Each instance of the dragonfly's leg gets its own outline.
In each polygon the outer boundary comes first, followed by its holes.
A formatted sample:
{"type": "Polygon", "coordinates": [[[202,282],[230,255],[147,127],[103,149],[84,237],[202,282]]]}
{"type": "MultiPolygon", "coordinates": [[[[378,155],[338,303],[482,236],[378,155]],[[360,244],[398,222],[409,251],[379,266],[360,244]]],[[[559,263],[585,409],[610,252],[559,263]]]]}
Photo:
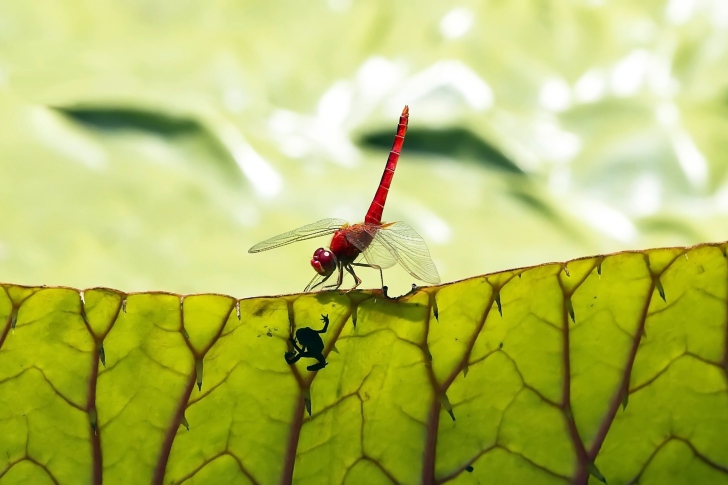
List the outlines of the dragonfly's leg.
{"type": "Polygon", "coordinates": [[[307,285],[304,290],[304,292],[308,292],[310,290],[313,283],[316,280],[317,276],[314,276],[307,285]]]}
{"type": "Polygon", "coordinates": [[[337,283],[335,284],[329,285],[322,287],[322,290],[328,289],[332,289],[333,290],[337,289],[341,286],[343,279],[343,274],[342,265],[340,261],[337,261],[337,266],[338,274],[337,283]]]}
{"type": "Polygon", "coordinates": [[[351,265],[346,265],[345,268],[354,278],[355,280],[355,285],[348,291],[351,291],[357,288],[362,282],[362,281],[355,273],[351,265]]]}
{"type": "Polygon", "coordinates": [[[380,273],[380,278],[382,286],[384,289],[383,274],[381,266],[362,263],[352,263],[352,265],[356,266],[372,268],[377,269],[380,273]]]}
{"type": "Polygon", "coordinates": [[[315,280],[319,277],[318,273],[309,283],[304,290],[304,292],[308,292],[313,290],[316,287],[324,283],[331,275],[326,276],[324,279],[319,282],[315,284],[313,284],[315,280]]]}

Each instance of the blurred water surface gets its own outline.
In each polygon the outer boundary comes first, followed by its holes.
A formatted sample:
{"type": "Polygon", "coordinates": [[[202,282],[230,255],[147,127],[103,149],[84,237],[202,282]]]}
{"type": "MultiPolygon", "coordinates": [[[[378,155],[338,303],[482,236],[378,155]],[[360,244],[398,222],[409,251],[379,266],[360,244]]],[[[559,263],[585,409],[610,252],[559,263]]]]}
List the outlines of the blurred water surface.
{"type": "MultiPolygon", "coordinates": [[[[614,0],[410,2],[335,0],[305,2],[143,1],[74,0],[21,2],[0,0],[0,280],[12,283],[115,287],[127,291],[222,292],[242,296],[300,291],[313,274],[307,260],[325,238],[251,256],[246,249],[262,239],[329,216],[361,222],[377,185],[403,104],[411,106],[410,129],[384,214],[386,221],[406,220],[426,239],[444,282],[517,266],[620,250],[728,239],[728,2],[720,0],[620,1],[614,0]]],[[[394,293],[405,292],[413,280],[401,269],[391,269],[384,274],[394,293]]],[[[362,269],[365,286],[377,286],[378,274],[362,269]]]]}

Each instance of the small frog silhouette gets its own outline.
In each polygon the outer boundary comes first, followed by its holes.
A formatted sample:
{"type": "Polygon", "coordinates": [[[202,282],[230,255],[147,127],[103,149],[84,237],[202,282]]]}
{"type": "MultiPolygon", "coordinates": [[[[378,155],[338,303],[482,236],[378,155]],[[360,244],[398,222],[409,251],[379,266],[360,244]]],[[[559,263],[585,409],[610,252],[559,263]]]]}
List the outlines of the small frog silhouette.
{"type": "Polygon", "coordinates": [[[322,315],[321,321],[325,323],[323,329],[319,330],[314,330],[308,327],[299,328],[296,332],[296,337],[290,336],[289,341],[293,344],[294,351],[287,352],[283,355],[290,366],[295,363],[302,357],[317,359],[319,362],[306,367],[310,371],[316,371],[324,368],[327,364],[323,355],[324,344],[320,334],[326,333],[329,323],[328,315],[322,315]]]}

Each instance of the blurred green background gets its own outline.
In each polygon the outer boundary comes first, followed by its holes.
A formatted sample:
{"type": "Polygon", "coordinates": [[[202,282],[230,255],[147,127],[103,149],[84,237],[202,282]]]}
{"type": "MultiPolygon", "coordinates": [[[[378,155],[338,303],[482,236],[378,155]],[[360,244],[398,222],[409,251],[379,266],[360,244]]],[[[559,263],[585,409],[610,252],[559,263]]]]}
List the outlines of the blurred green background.
{"type": "MultiPolygon", "coordinates": [[[[385,221],[406,220],[425,238],[444,282],[508,268],[613,251],[728,239],[728,4],[725,0],[520,0],[403,2],[338,0],[258,2],[230,1],[0,0],[0,282],[86,287],[104,285],[127,291],[225,292],[239,297],[300,291],[314,273],[307,261],[325,238],[251,256],[246,250],[262,239],[329,216],[361,222],[377,185],[403,104],[411,106],[410,129],[384,214],[385,221]]],[[[413,281],[402,269],[384,273],[395,294],[405,292],[413,281]]],[[[377,287],[378,274],[363,269],[364,286],[377,287]]]]}

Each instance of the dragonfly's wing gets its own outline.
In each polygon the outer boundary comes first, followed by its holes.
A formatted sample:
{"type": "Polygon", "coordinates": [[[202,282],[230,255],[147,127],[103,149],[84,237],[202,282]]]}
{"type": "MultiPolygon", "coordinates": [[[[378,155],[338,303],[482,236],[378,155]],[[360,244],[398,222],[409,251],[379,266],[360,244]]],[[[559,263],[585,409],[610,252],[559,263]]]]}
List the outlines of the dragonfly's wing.
{"type": "Polygon", "coordinates": [[[394,266],[397,262],[395,256],[390,252],[388,248],[375,238],[373,237],[382,226],[365,224],[357,224],[347,228],[345,235],[348,242],[360,250],[368,264],[382,268],[388,268],[394,266]]]}
{"type": "Polygon", "coordinates": [[[383,269],[392,267],[397,263],[397,259],[381,241],[376,237],[369,246],[362,253],[365,259],[370,265],[377,266],[383,269]]]}
{"type": "Polygon", "coordinates": [[[250,254],[271,249],[286,245],[292,243],[317,237],[332,234],[348,223],[342,219],[328,218],[313,223],[273,237],[255,245],[249,249],[250,254]]]}
{"type": "Polygon", "coordinates": [[[384,247],[398,263],[405,268],[407,272],[417,279],[432,284],[440,283],[440,278],[436,268],[430,256],[426,243],[418,233],[410,226],[403,222],[396,222],[382,226],[371,226],[366,229],[373,237],[372,245],[384,247]]]}

